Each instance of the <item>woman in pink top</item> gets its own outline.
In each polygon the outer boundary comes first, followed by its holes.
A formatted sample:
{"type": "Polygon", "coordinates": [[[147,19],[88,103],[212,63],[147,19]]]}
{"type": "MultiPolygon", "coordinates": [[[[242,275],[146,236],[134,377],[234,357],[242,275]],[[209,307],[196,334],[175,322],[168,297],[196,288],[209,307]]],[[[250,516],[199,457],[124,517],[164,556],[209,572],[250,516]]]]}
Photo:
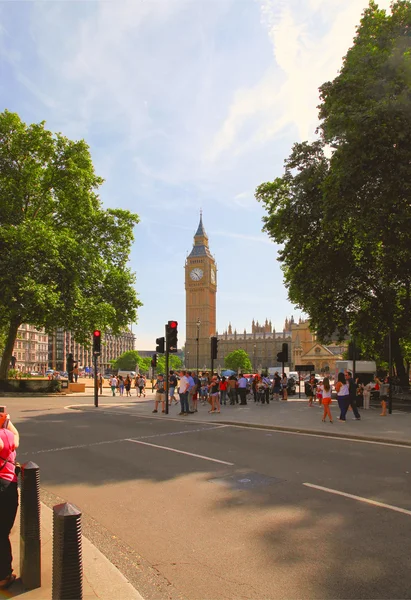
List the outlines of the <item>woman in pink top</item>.
{"type": "Polygon", "coordinates": [[[8,415],[1,414],[0,417],[0,589],[6,589],[13,583],[16,578],[12,571],[12,554],[9,536],[15,520],[18,504],[17,477],[15,471],[16,449],[19,444],[19,435],[17,430],[11,422],[8,415]]]}

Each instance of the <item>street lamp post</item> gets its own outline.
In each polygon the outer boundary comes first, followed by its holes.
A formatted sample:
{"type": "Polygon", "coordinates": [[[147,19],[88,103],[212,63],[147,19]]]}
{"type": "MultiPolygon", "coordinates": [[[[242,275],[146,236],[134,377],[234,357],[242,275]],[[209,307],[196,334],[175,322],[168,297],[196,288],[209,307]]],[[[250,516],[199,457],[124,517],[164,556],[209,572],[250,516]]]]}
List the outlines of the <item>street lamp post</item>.
{"type": "Polygon", "coordinates": [[[196,366],[197,377],[198,377],[199,369],[199,337],[200,327],[201,323],[199,318],[198,318],[196,323],[197,331],[197,339],[196,337],[197,347],[196,366]]]}
{"type": "Polygon", "coordinates": [[[255,358],[256,348],[256,344],[254,344],[253,349],[253,372],[255,375],[256,371],[255,358]]]}

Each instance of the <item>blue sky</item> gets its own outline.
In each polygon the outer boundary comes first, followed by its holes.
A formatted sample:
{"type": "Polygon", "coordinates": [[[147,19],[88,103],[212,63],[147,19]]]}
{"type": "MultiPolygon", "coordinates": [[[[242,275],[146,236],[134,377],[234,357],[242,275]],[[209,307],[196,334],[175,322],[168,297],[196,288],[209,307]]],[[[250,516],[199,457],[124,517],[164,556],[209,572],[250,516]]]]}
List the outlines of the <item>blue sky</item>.
{"type": "MultiPolygon", "coordinates": [[[[238,331],[249,330],[252,319],[271,319],[277,329],[281,329],[286,316],[301,314],[288,302],[275,246],[261,230],[263,210],[253,197],[256,186],[282,174],[283,163],[295,141],[312,139],[317,124],[318,86],[336,76],[368,0],[72,0],[38,1],[0,0],[0,110],[8,109],[17,112],[27,122],[46,120],[48,128],[74,139],[83,138],[89,143],[97,173],[107,180],[101,189],[103,205],[127,208],[140,215],[130,261],[137,274],[137,289],[143,304],[135,330],[138,349],[152,349],[169,319],[179,320],[179,341],[184,342],[185,318],[184,261],[192,245],[201,207],[203,220],[218,267],[217,324],[220,333],[231,323],[238,331]]],[[[380,0],[379,7],[388,9],[390,0],[380,0]]]]}

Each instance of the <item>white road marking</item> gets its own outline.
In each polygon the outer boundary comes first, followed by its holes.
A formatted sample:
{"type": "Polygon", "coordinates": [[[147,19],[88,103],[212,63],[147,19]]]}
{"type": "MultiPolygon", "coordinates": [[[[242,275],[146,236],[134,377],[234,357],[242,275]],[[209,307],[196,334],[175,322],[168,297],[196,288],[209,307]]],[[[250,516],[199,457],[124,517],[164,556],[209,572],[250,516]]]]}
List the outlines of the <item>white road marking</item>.
{"type": "MultiPolygon", "coordinates": [[[[84,448],[107,444],[111,444],[119,442],[129,441],[129,438],[120,438],[122,439],[106,440],[92,443],[76,445],[39,450],[39,451],[19,453],[19,456],[33,455],[54,452],[67,450],[84,448]]],[[[209,427],[205,427],[197,429],[188,430],[173,432],[156,434],[144,436],[140,436],[135,438],[137,440],[141,440],[161,437],[177,435],[207,431],[224,427],[227,427],[222,425],[222,426],[209,427]]]]}
{"type": "Polygon", "coordinates": [[[308,483],[303,483],[304,486],[315,489],[325,492],[345,497],[362,502],[375,506],[388,509],[397,512],[411,516],[411,510],[409,510],[366,498],[333,489],[308,483]]]}
{"type": "MultiPolygon", "coordinates": [[[[348,437],[342,437],[331,435],[324,435],[320,433],[311,433],[300,431],[291,431],[275,429],[269,429],[266,427],[259,427],[257,423],[252,426],[241,423],[222,424],[218,427],[229,427],[238,428],[261,431],[270,431],[273,433],[311,437],[346,442],[353,442],[365,444],[378,445],[393,447],[411,450],[411,447],[404,444],[372,440],[367,440],[348,437]]],[[[182,421],[187,422],[186,418],[179,418],[167,416],[167,419],[159,419],[159,422],[175,421],[182,422],[182,421]]],[[[213,425],[211,421],[198,420],[190,418],[190,423],[213,425]]],[[[153,419],[155,416],[136,414],[134,415],[130,414],[127,416],[133,416],[137,418],[153,419]]],[[[95,406],[93,405],[71,405],[71,406],[64,407],[68,409],[72,408],[81,409],[82,406],[95,406]]],[[[124,417],[124,413],[115,413],[114,411],[110,411],[105,414],[122,414],[124,417]]]]}
{"type": "Polygon", "coordinates": [[[234,463],[229,462],[201,455],[184,451],[169,447],[153,444],[138,440],[133,439],[129,439],[125,440],[131,442],[148,446],[173,452],[186,455],[197,458],[230,466],[234,466],[234,463]]]}

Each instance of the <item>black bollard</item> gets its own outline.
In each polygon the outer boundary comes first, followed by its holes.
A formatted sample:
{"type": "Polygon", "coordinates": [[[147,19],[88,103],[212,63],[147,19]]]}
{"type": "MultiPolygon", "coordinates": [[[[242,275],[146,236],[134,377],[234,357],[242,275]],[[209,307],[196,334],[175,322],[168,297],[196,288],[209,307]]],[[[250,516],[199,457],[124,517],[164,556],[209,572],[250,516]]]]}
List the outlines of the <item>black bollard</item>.
{"type": "Polygon", "coordinates": [[[79,509],[73,505],[68,503],[63,503],[53,507],[53,558],[52,581],[52,600],[82,600],[83,594],[82,586],[83,582],[82,549],[81,518],[81,513],[79,509]]]}
{"type": "Polygon", "coordinates": [[[20,567],[21,577],[23,584],[26,589],[33,589],[41,587],[41,550],[40,527],[40,481],[39,466],[31,461],[22,465],[21,470],[21,498],[20,521],[20,567]]]}

